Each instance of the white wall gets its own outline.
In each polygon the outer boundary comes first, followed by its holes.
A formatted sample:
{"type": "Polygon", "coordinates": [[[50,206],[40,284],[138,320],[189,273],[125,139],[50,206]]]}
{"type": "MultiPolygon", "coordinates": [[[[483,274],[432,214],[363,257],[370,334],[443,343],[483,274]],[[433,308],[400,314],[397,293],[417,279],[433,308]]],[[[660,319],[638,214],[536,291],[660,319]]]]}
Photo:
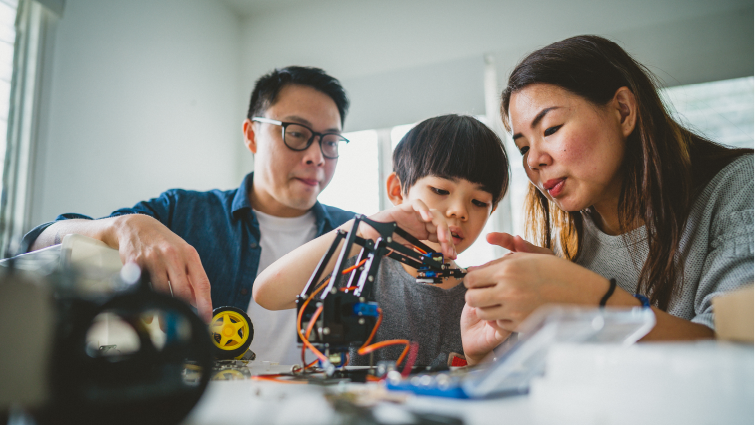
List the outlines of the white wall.
{"type": "MultiPolygon", "coordinates": [[[[502,84],[514,64],[526,53],[551,42],[575,35],[590,33],[604,35],[617,41],[663,77],[669,86],[753,75],[753,4],[745,0],[724,0],[713,2],[705,0],[550,0],[536,2],[472,0],[388,0],[378,1],[331,0],[314,2],[285,2],[283,7],[250,12],[242,26],[244,57],[242,67],[244,75],[258,75],[275,67],[297,64],[320,66],[341,80],[349,92],[354,107],[346,123],[347,130],[358,130],[407,123],[441,113],[460,112],[484,113],[482,82],[484,53],[494,54],[502,84]]],[[[238,6],[240,1],[224,0],[238,6]]]]}
{"type": "Polygon", "coordinates": [[[36,161],[32,223],[50,221],[59,213],[72,211],[98,216],[154,196],[171,187],[194,189],[233,188],[240,184],[241,123],[244,116],[237,92],[240,82],[240,21],[228,8],[208,0],[66,0],[62,17],[54,30],[43,95],[40,137],[36,161]]]}
{"type": "Polygon", "coordinates": [[[48,222],[61,212],[74,211],[96,216],[156,195],[173,186],[191,189],[234,188],[251,168],[251,156],[243,147],[240,130],[253,84],[259,76],[275,67],[297,64],[319,66],[341,79],[350,95],[353,107],[346,123],[346,131],[388,127],[450,112],[484,114],[483,54],[493,54],[501,86],[515,63],[528,51],[575,34],[596,33],[616,40],[671,85],[719,80],[753,74],[753,4],[746,0],[546,0],[538,2],[473,0],[318,0],[66,0],[63,15],[51,35],[50,58],[42,92],[40,139],[36,159],[32,223],[48,222]]]}

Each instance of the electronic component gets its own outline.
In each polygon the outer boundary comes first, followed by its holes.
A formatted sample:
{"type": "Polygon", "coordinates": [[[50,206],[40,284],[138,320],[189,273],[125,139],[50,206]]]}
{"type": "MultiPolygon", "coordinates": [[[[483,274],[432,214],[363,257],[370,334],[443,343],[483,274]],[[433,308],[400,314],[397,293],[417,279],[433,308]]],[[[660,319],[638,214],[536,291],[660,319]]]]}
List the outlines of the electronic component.
{"type": "MultiPolygon", "coordinates": [[[[441,283],[444,278],[451,277],[461,278],[467,273],[444,263],[443,255],[434,251],[399,227],[395,222],[378,223],[358,213],[351,229],[347,232],[339,230],[330,248],[322,258],[297,300],[297,328],[298,340],[317,355],[322,363],[329,363],[328,358],[333,354],[348,352],[350,345],[363,344],[359,354],[367,353],[384,345],[401,343],[407,346],[397,363],[401,363],[413,343],[402,340],[383,341],[372,347],[364,347],[373,337],[381,319],[381,311],[375,300],[373,288],[381,258],[386,256],[418,269],[417,281],[425,283],[441,283]],[[358,236],[357,231],[362,223],[371,227],[380,235],[375,241],[358,236]],[[321,281],[325,269],[342,241],[344,241],[330,277],[321,281]],[[362,247],[352,267],[345,266],[355,245],[362,247]],[[414,250],[395,240],[395,234],[404,239],[414,250]],[[309,322],[306,332],[302,324],[309,322]]],[[[412,355],[416,356],[416,347],[412,355]]]]}

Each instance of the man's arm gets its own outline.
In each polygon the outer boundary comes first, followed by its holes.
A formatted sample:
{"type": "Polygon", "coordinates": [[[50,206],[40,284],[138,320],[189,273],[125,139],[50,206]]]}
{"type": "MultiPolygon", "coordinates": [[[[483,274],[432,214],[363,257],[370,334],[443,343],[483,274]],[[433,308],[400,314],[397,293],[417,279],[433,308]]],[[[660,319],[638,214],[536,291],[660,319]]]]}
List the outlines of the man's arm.
{"type": "Polygon", "coordinates": [[[134,262],[149,274],[153,287],[157,290],[167,293],[171,293],[197,307],[200,317],[209,322],[212,312],[209,281],[203,268],[198,253],[194,248],[156,219],[143,214],[128,214],[96,220],[61,220],[46,228],[37,238],[32,245],[32,249],[36,250],[59,243],[68,234],[79,234],[99,240],[118,250],[123,263],[134,262]]]}
{"type": "MultiPolygon", "coordinates": [[[[69,234],[78,234],[102,241],[102,236],[113,224],[114,219],[119,219],[123,217],[112,217],[99,220],[76,219],[62,220],[56,222],[47,227],[33,242],[29,251],[36,251],[54,245],[60,244],[65,236],[69,234]]],[[[119,247],[108,245],[116,249],[119,247]]]]}

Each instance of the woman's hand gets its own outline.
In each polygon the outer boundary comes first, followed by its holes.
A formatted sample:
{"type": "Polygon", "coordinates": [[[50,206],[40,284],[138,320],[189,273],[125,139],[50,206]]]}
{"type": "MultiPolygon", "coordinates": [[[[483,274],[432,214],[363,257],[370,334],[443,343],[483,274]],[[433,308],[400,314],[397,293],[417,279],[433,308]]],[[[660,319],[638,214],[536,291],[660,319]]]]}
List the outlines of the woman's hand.
{"type": "MultiPolygon", "coordinates": [[[[398,226],[420,240],[426,240],[439,243],[441,247],[441,252],[447,259],[455,259],[457,255],[446,219],[438,210],[430,210],[425,203],[418,199],[414,199],[403,203],[390,209],[373,214],[370,219],[380,222],[396,222],[398,226]]],[[[369,225],[360,226],[359,232],[363,237],[375,239],[379,236],[369,225]]]]}
{"type": "Polygon", "coordinates": [[[550,249],[537,246],[530,243],[525,240],[520,236],[514,236],[508,233],[490,232],[486,237],[487,242],[491,244],[500,246],[512,252],[527,253],[534,253],[555,255],[550,249]]]}
{"type": "Polygon", "coordinates": [[[585,268],[552,255],[542,255],[526,253],[513,253],[479,267],[472,267],[464,279],[464,283],[467,288],[466,299],[467,306],[476,308],[476,316],[481,320],[496,321],[498,327],[510,332],[517,331],[520,323],[536,309],[546,304],[578,304],[596,306],[609,287],[608,280],[585,268]]]}
{"type": "Polygon", "coordinates": [[[460,320],[462,343],[464,354],[469,365],[473,365],[477,364],[489,353],[509,337],[512,333],[505,330],[498,326],[496,321],[486,321],[482,320],[477,316],[475,308],[465,304],[460,320]]]}

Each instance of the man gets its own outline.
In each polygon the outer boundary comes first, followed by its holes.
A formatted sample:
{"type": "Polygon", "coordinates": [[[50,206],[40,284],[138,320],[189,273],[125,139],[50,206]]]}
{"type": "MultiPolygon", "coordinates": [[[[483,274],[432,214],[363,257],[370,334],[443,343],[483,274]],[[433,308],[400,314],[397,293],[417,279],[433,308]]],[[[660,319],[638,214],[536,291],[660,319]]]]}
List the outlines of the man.
{"type": "Polygon", "coordinates": [[[252,299],[252,285],[258,273],[283,255],[314,238],[330,231],[353,217],[353,213],[320,204],[316,198],[330,181],[335,170],[339,147],[347,142],[340,134],[348,107],[348,99],[339,81],[317,68],[290,67],[272,71],[258,80],[252,93],[247,119],[243,123],[244,143],[254,155],[254,172],[246,176],[238,190],[200,192],[172,189],[151,200],[141,202],[131,208],[117,210],[108,217],[96,220],[79,214],[62,214],[56,221],[38,226],[26,235],[23,242],[35,250],[59,243],[66,234],[76,233],[95,238],[118,250],[123,262],[135,262],[148,272],[154,288],[175,295],[195,305],[204,321],[210,321],[213,306],[234,306],[248,311],[256,330],[251,347],[260,359],[292,364],[297,362],[294,311],[270,312],[256,305],[252,299]]]}

